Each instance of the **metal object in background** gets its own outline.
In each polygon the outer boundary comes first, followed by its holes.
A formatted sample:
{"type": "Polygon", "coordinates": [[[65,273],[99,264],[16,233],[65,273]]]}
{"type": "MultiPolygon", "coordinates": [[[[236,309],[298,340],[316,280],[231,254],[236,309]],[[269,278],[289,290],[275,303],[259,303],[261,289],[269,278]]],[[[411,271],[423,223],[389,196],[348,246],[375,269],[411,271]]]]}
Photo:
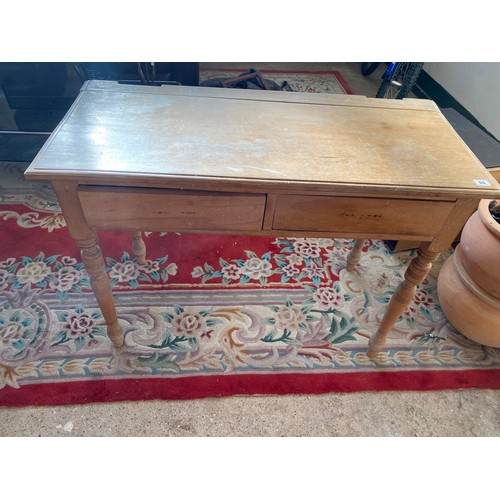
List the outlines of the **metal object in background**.
{"type": "MultiPolygon", "coordinates": [[[[382,77],[382,82],[375,96],[377,98],[402,99],[408,96],[412,90],[422,70],[424,62],[390,62],[382,77]]],[[[375,71],[380,63],[374,62],[370,63],[362,63],[361,68],[361,72],[363,76],[369,76],[375,71]]]]}

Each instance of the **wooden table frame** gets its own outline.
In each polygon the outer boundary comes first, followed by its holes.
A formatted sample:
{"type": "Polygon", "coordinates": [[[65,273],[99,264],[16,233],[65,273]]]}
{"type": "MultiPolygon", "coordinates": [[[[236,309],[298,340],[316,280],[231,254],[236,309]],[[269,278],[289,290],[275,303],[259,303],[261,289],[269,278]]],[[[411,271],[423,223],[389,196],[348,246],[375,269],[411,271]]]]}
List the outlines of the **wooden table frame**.
{"type": "Polygon", "coordinates": [[[143,262],[147,252],[140,231],[175,231],[184,232],[269,235],[284,237],[337,237],[354,239],[355,243],[347,258],[346,269],[351,272],[360,259],[364,238],[423,241],[391,299],[378,329],[369,341],[368,356],[373,359],[383,347],[388,334],[415,294],[441,252],[447,250],[481,199],[499,197],[500,188],[440,114],[433,102],[413,100],[384,102],[359,96],[314,95],[250,90],[121,86],[114,82],[90,82],[83,87],[79,98],[26,172],[27,178],[51,180],[70,233],[78,245],[97,301],[106,322],[108,335],[116,348],[122,347],[124,340],[96,231],[109,229],[131,231],[134,255],[143,262]],[[160,136],[139,119],[136,130],[143,143],[151,136],[160,144],[158,153],[145,151],[144,167],[138,167],[142,153],[129,144],[135,137],[127,135],[125,118],[147,102],[171,119],[181,117],[183,108],[196,116],[172,130],[156,117],[151,119],[155,125],[162,124],[165,136],[160,136]],[[260,126],[240,121],[235,111],[248,112],[250,102],[257,116],[278,111],[286,115],[291,131],[275,128],[275,135],[267,138],[259,131],[260,126]],[[420,149],[423,175],[411,177],[406,185],[393,155],[396,150],[408,163],[408,150],[416,144],[420,149]],[[324,136],[318,122],[324,121],[326,130],[336,128],[337,122],[348,123],[351,115],[360,119],[366,116],[366,130],[353,129],[348,139],[324,136]],[[362,178],[347,179],[341,163],[365,165],[369,146],[384,169],[372,173],[366,168],[362,178]],[[208,131],[197,123],[210,113],[227,121],[208,131]],[[424,143],[420,136],[428,139],[425,124],[438,134],[443,148],[424,143]],[[378,138],[373,127],[388,128],[387,117],[414,127],[393,127],[378,138]],[[314,156],[314,171],[302,173],[299,161],[305,162],[320,149],[323,155],[314,156]],[[181,170],[175,162],[184,157],[199,163],[199,172],[191,173],[191,162],[181,170]],[[192,138],[193,150],[187,147],[182,157],[178,155],[179,143],[187,135],[192,138]],[[280,139],[295,156],[279,162],[280,139]],[[242,140],[254,142],[256,152],[264,151],[257,160],[245,144],[242,140]],[[221,148],[226,152],[229,166],[219,165],[221,148]],[[102,167],[99,154],[118,160],[102,167]],[[453,164],[458,178],[442,173],[453,164]],[[121,126],[125,142],[116,141],[121,126]],[[108,130],[116,134],[115,139],[106,137],[108,130]],[[389,147],[391,156],[380,156],[389,147]],[[104,123],[99,129],[93,121],[104,123]],[[109,108],[101,109],[109,101],[109,108]]]}

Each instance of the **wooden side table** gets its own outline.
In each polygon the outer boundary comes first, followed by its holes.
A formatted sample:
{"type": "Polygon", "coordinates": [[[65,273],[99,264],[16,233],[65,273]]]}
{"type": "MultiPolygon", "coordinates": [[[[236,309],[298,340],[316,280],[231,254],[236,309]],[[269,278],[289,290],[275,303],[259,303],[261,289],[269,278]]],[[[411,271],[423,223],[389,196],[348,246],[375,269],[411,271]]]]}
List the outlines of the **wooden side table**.
{"type": "Polygon", "coordinates": [[[482,198],[499,198],[500,186],[475,157],[431,101],[409,99],[398,101],[352,96],[173,86],[156,87],[121,85],[115,82],[87,81],[71,109],[25,173],[27,178],[52,180],[70,232],[78,244],[98,302],[106,322],[108,334],[116,347],[123,346],[123,333],[119,323],[95,230],[131,230],[138,258],[144,258],[145,250],[139,231],[167,231],[311,237],[340,237],[358,240],[346,262],[351,271],[359,260],[363,238],[419,240],[423,242],[390,302],[377,332],[370,340],[368,355],[373,358],[380,351],[391,328],[405,309],[441,251],[446,250],[482,198]]]}

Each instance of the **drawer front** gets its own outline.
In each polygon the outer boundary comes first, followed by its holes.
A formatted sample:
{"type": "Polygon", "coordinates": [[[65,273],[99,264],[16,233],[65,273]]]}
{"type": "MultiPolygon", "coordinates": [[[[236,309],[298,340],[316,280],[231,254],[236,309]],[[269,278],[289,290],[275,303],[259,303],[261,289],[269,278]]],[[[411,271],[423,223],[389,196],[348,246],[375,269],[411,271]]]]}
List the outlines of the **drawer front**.
{"type": "Polygon", "coordinates": [[[86,219],[90,226],[97,229],[168,231],[219,231],[223,232],[238,231],[260,231],[262,227],[266,198],[264,194],[248,194],[141,188],[122,188],[83,186],[79,188],[79,196],[86,219]]]}
{"type": "Polygon", "coordinates": [[[278,197],[272,225],[274,230],[344,233],[357,233],[364,234],[368,237],[372,235],[399,235],[403,234],[426,237],[435,235],[444,223],[455,203],[450,202],[414,200],[338,197],[282,195],[278,197]]]}

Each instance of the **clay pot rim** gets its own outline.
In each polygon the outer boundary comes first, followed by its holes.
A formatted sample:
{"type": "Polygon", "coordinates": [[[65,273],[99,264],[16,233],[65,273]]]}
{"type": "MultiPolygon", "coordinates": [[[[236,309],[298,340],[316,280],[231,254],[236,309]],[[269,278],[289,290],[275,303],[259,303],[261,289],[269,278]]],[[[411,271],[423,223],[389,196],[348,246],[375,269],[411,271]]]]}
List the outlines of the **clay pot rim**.
{"type": "MultiPolygon", "coordinates": [[[[492,200],[488,199],[482,199],[478,207],[478,212],[484,225],[498,238],[500,238],[500,224],[495,221],[491,215],[489,211],[489,205],[492,200]]],[[[499,203],[500,203],[500,200],[495,200],[499,203]]]]}

